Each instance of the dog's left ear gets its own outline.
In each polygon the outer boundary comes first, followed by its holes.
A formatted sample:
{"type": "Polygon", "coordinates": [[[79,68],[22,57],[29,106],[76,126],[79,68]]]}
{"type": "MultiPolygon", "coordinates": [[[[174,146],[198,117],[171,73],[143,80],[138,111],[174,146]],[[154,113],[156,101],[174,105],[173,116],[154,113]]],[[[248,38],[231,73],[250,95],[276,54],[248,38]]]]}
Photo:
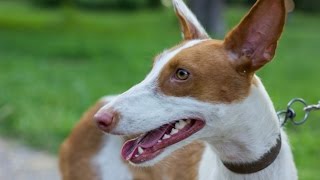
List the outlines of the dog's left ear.
{"type": "Polygon", "coordinates": [[[173,5],[177,16],[178,16],[181,26],[184,40],[204,39],[208,39],[210,38],[209,36],[203,27],[192,12],[191,11],[182,0],[173,0],[173,5]]]}
{"type": "Polygon", "coordinates": [[[285,22],[286,17],[286,13],[285,0],[259,0],[253,7],[250,11],[240,23],[240,24],[233,29],[225,38],[225,47],[229,53],[232,60],[236,65],[239,70],[243,72],[253,73],[264,65],[272,60],[275,54],[277,43],[282,33],[285,22]]]}

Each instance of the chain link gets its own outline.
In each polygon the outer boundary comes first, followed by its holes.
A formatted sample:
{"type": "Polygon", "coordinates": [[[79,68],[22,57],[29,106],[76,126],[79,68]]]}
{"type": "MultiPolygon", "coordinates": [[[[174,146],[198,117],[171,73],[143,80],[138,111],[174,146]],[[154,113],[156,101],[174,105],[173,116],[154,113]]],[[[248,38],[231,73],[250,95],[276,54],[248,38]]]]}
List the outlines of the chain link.
{"type": "Polygon", "coordinates": [[[310,105],[304,108],[304,111],[311,111],[320,110],[320,100],[319,103],[316,105],[310,105]]]}
{"type": "Polygon", "coordinates": [[[315,111],[320,110],[320,100],[318,104],[312,105],[308,105],[304,99],[299,98],[295,98],[288,103],[287,108],[288,109],[277,112],[277,114],[282,126],[283,126],[289,121],[290,121],[295,125],[301,125],[305,123],[308,119],[311,111],[312,112],[315,111]],[[305,114],[304,115],[303,119],[297,120],[296,119],[296,113],[294,109],[293,110],[293,105],[295,105],[296,104],[300,104],[304,106],[304,108],[303,109],[305,114]]]}

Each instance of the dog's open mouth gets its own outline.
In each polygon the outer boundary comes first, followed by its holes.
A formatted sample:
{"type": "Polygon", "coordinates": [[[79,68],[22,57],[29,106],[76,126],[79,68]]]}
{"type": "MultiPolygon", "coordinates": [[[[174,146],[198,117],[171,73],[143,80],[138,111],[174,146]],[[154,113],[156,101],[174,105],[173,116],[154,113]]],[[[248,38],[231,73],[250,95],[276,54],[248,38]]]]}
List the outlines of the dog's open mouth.
{"type": "Polygon", "coordinates": [[[201,120],[191,119],[185,119],[181,120],[168,124],[164,125],[154,130],[148,132],[135,139],[130,140],[125,143],[122,148],[121,154],[124,159],[136,164],[142,163],[152,159],[159,155],[165,148],[171,145],[181,141],[187,138],[193,134],[197,132],[204,127],[205,123],[201,120]]]}

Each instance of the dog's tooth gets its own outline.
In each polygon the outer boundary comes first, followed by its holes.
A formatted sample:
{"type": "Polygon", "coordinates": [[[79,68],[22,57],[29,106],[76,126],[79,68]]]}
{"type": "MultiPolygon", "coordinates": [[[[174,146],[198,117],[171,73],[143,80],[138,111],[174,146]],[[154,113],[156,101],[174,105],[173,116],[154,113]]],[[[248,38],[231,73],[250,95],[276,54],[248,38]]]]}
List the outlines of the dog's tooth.
{"type": "Polygon", "coordinates": [[[156,142],[160,143],[163,141],[159,140],[156,142]]]}
{"type": "Polygon", "coordinates": [[[173,128],[170,133],[170,135],[174,135],[174,134],[178,133],[179,130],[174,128],[173,128]]]}
{"type": "Polygon", "coordinates": [[[183,129],[187,124],[184,120],[179,120],[179,122],[175,124],[175,128],[179,130],[183,129]]]}
{"type": "Polygon", "coordinates": [[[136,154],[135,157],[138,157],[140,155],[136,154]]]}
{"type": "Polygon", "coordinates": [[[191,122],[190,118],[189,120],[188,118],[186,121],[187,124],[190,124],[191,122]]]}
{"type": "Polygon", "coordinates": [[[165,134],[162,139],[168,139],[172,136],[166,134],[165,134]]]}
{"type": "Polygon", "coordinates": [[[180,123],[176,123],[178,124],[175,124],[175,129],[176,129],[180,130],[184,128],[183,127],[180,123]]]}
{"type": "Polygon", "coordinates": [[[176,122],[175,125],[175,129],[181,129],[179,128],[180,126],[179,122],[176,122]]]}
{"type": "Polygon", "coordinates": [[[138,153],[141,154],[145,151],[140,147],[138,147],[138,153]]]}
{"type": "Polygon", "coordinates": [[[186,121],[182,120],[180,120],[179,123],[184,127],[186,125],[186,121]]]}

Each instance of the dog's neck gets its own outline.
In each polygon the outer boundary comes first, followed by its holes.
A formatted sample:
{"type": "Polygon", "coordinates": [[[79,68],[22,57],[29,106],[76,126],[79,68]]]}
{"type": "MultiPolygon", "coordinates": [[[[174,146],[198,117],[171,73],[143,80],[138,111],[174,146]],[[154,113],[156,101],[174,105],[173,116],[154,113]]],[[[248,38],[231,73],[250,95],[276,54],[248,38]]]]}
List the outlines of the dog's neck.
{"type": "MultiPolygon", "coordinates": [[[[221,132],[215,132],[214,136],[205,140],[210,144],[212,148],[218,155],[221,161],[225,162],[238,164],[254,162],[258,160],[274,146],[276,145],[280,132],[280,125],[272,103],[261,82],[256,78],[256,82],[252,87],[248,97],[240,103],[236,103],[231,105],[226,105],[226,109],[220,124],[224,128],[221,128],[221,132]]],[[[220,131],[216,127],[214,131],[220,131]]]]}

